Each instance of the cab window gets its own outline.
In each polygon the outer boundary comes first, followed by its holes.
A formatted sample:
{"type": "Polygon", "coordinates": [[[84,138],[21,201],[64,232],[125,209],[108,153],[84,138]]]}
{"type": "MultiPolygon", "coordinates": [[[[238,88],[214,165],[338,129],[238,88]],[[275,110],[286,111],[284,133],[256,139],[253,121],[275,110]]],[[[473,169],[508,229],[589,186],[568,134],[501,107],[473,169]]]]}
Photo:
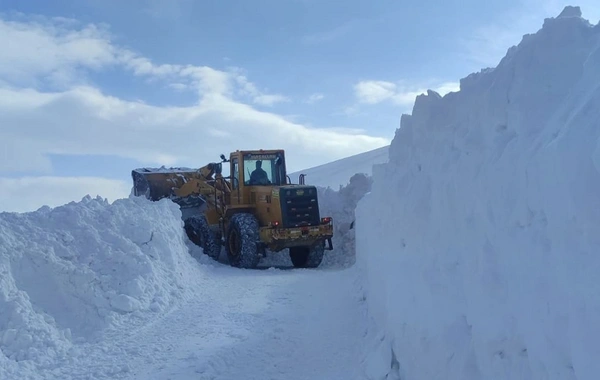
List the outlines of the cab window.
{"type": "Polygon", "coordinates": [[[246,154],[244,157],[245,184],[251,186],[257,186],[280,185],[286,182],[282,179],[285,177],[283,161],[279,154],[246,154]]]}

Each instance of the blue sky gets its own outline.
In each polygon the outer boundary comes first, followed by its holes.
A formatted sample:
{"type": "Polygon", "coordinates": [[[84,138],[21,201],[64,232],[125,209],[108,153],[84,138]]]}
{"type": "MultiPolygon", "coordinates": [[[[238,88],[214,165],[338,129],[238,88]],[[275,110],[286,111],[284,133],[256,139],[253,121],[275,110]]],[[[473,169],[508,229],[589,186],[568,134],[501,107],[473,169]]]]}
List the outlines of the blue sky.
{"type": "MultiPolygon", "coordinates": [[[[509,47],[518,43],[523,34],[538,31],[545,17],[556,16],[568,2],[535,0],[479,1],[328,1],[304,0],[240,1],[142,0],[131,2],[108,0],[19,1],[5,0],[0,3],[0,46],[9,46],[0,57],[0,135],[4,159],[0,166],[0,200],[0,210],[23,211],[79,199],[88,193],[113,199],[129,194],[131,170],[140,166],[181,165],[198,167],[236,149],[280,147],[287,150],[290,172],[387,145],[394,135],[402,113],[410,113],[415,96],[430,88],[445,93],[458,90],[459,79],[484,67],[494,67],[509,47]]],[[[597,24],[600,6],[589,0],[579,2],[585,18],[597,24]]]]}

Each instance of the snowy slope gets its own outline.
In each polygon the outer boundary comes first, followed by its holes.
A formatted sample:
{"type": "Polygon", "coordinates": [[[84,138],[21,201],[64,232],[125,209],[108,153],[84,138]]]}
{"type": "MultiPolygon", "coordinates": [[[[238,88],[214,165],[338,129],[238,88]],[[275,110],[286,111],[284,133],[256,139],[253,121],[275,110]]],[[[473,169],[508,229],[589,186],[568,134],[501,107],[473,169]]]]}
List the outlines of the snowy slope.
{"type": "Polygon", "coordinates": [[[461,91],[441,98],[434,92],[418,97],[411,117],[405,115],[390,148],[390,163],[375,167],[373,189],[359,204],[357,211],[357,260],[365,275],[370,323],[367,368],[372,379],[596,379],[600,370],[600,277],[600,95],[600,28],[582,19],[578,8],[567,7],[558,18],[547,19],[539,32],[525,36],[518,46],[511,49],[495,69],[474,74],[461,81],[461,91]]]}
{"type": "Polygon", "coordinates": [[[385,146],[371,151],[351,156],[315,167],[310,168],[297,172],[291,173],[290,177],[294,183],[298,182],[299,175],[303,173],[307,175],[305,179],[306,183],[326,188],[329,187],[334,190],[339,190],[341,186],[345,186],[349,184],[350,179],[354,174],[361,173],[371,176],[373,165],[388,162],[388,156],[389,146],[385,146]]]}

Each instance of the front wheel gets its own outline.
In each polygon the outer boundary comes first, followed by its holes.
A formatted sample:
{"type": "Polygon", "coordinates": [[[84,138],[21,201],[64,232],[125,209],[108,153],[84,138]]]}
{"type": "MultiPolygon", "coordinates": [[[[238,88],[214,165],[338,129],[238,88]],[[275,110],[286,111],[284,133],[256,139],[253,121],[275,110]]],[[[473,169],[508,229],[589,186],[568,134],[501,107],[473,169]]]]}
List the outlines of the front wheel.
{"type": "Polygon", "coordinates": [[[322,241],[310,247],[293,247],[289,248],[290,256],[292,262],[294,267],[301,268],[316,268],[320,265],[322,261],[324,256],[325,247],[325,243],[326,242],[322,241]]]}
{"type": "Polygon", "coordinates": [[[220,243],[217,239],[216,235],[210,228],[206,218],[204,215],[195,215],[185,220],[184,227],[188,237],[193,243],[202,248],[204,253],[215,260],[218,260],[221,252],[221,247],[220,243]]]}
{"type": "Polygon", "coordinates": [[[229,261],[231,266],[243,268],[256,268],[260,260],[260,256],[258,248],[259,238],[259,224],[256,218],[252,214],[240,213],[232,216],[228,227],[226,243],[226,249],[229,261]]]}

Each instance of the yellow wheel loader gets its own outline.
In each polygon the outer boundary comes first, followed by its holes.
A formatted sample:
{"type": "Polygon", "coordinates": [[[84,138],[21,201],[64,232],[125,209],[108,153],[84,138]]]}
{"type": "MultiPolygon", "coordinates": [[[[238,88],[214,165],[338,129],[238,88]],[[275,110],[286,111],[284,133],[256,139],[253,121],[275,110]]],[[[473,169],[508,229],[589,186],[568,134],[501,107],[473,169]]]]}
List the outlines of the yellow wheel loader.
{"type": "Polygon", "coordinates": [[[323,260],[325,250],[332,250],[333,222],[331,217],[321,217],[316,186],[305,185],[304,176],[300,175],[299,184],[292,184],[286,172],[285,154],[283,150],[239,150],[231,153],[229,160],[221,154],[221,162],[208,164],[198,169],[184,168],[140,168],[132,171],[134,196],[144,196],[154,201],[167,197],[180,206],[185,230],[190,240],[202,248],[205,254],[217,260],[224,245],[231,266],[246,268],[255,268],[267,250],[274,253],[288,250],[294,267],[317,268],[323,260]],[[229,163],[230,175],[226,178],[222,174],[222,163],[229,163]]]}

